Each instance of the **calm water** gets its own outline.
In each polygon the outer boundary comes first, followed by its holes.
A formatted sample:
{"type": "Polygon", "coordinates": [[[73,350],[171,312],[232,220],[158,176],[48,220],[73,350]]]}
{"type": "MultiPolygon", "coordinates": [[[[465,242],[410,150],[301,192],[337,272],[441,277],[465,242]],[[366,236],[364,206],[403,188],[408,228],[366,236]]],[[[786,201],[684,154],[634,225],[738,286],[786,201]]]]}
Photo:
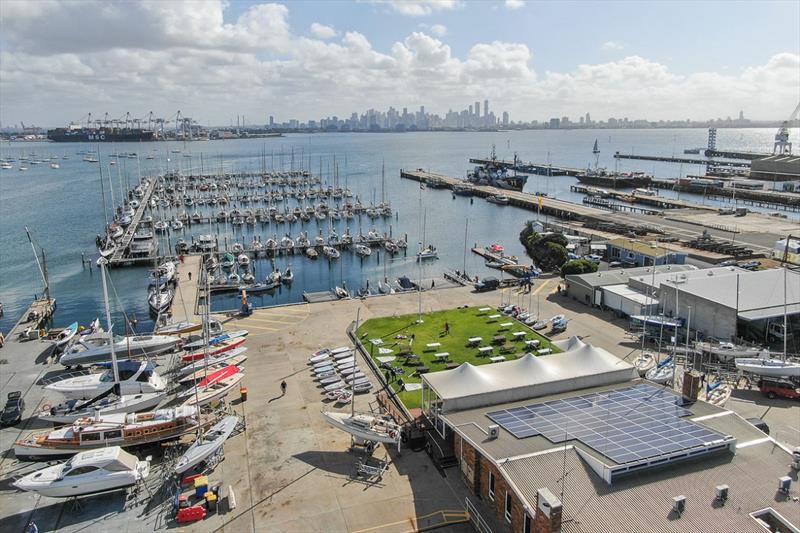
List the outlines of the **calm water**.
{"type": "MultiPolygon", "coordinates": [[[[464,268],[465,233],[468,246],[502,243],[509,254],[524,256],[517,236],[524,222],[536,216],[530,212],[451,195],[447,190],[426,190],[421,195],[417,183],[399,178],[400,168],[420,168],[461,177],[471,168],[467,158],[488,155],[494,143],[499,157],[511,159],[515,150],[523,160],[582,167],[593,164],[592,145],[597,138],[601,151],[600,164],[614,169],[614,151],[659,155],[681,155],[684,148],[706,145],[706,130],[682,130],[540,131],[475,133],[339,134],[290,135],[283,138],[198,142],[101,145],[102,181],[109,216],[113,205],[119,205],[123,191],[138,183],[139,177],[171,169],[216,171],[305,168],[322,175],[324,185],[334,185],[333,161],[336,157],[339,185],[351,188],[364,204],[381,201],[382,193],[392,205],[397,217],[372,221],[366,217],[331,222],[340,235],[348,225],[353,234],[375,227],[396,237],[408,235],[409,256],[387,257],[382,251],[362,260],[346,250],[338,261],[291,256],[256,260],[255,273],[260,281],[275,267],[295,270],[295,283],[272,294],[254,295],[252,301],[258,306],[301,301],[303,291],[322,291],[344,282],[352,289],[404,274],[416,279],[420,273],[413,254],[424,230],[426,241],[438,247],[441,259],[423,264],[422,278],[438,277],[445,268],[464,268]],[[108,154],[115,152],[137,152],[140,159],[120,159],[118,164],[110,167],[108,154]],[[385,164],[385,180],[381,180],[381,164],[385,164]],[[183,150],[191,158],[170,151],[183,150]],[[144,159],[153,150],[156,159],[144,159]]],[[[76,152],[98,148],[89,144],[7,143],[0,148],[2,156],[17,159],[24,153],[43,157],[58,156],[61,169],[51,169],[48,164],[29,165],[29,171],[3,170],[0,178],[0,298],[6,310],[0,329],[6,332],[35,295],[42,291],[42,281],[24,230],[27,225],[36,243],[45,249],[52,293],[58,300],[57,323],[86,322],[103,312],[99,270],[81,265],[81,251],[93,253],[95,237],[103,228],[104,217],[99,165],[85,162],[76,152]]],[[[273,235],[328,232],[329,221],[277,226],[273,223],[235,231],[226,225],[199,225],[161,237],[161,251],[173,246],[178,238],[189,239],[203,233],[214,233],[231,242],[249,243],[255,234],[265,240],[273,235]]],[[[138,318],[143,330],[150,326],[146,298],[146,268],[125,268],[111,271],[113,307],[118,325],[123,311],[138,318]]],[[[772,129],[719,130],[718,146],[738,150],[769,151],[774,133],[772,129]]],[[[568,192],[574,178],[531,176],[525,189],[580,202],[581,196],[568,192]]],[[[704,168],[634,161],[620,161],[620,170],[642,170],[664,178],[703,173],[704,168]]],[[[480,276],[488,272],[480,257],[466,253],[466,271],[480,276]]],[[[215,298],[215,309],[236,307],[235,296],[215,298]]],[[[161,213],[170,218],[181,211],[175,208],[161,213]]]]}

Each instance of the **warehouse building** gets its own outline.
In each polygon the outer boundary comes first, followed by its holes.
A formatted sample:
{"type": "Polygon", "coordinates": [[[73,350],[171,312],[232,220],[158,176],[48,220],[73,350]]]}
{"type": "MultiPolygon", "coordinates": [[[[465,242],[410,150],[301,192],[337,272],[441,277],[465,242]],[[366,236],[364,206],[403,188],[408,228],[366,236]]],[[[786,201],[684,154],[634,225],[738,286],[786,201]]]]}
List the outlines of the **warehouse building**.
{"type": "Polygon", "coordinates": [[[688,255],[687,253],[673,250],[662,246],[660,247],[653,242],[645,242],[622,238],[618,238],[610,241],[606,243],[608,261],[620,261],[625,267],[639,267],[655,265],[676,264],[684,264],[688,255]]]}
{"type": "Polygon", "coordinates": [[[565,289],[568,296],[587,305],[600,306],[604,304],[602,287],[627,284],[632,277],[651,276],[654,270],[656,274],[672,274],[698,270],[693,265],[660,265],[655,267],[646,267],[600,271],[588,274],[570,275],[565,276],[565,289]]]}
{"type": "Polygon", "coordinates": [[[750,177],[760,179],[774,181],[788,181],[800,179],[800,156],[788,154],[779,154],[753,160],[751,164],[750,177]]]}
{"type": "Polygon", "coordinates": [[[796,476],[788,467],[793,455],[735,413],[697,400],[695,387],[686,387],[683,395],[639,379],[633,366],[573,337],[560,353],[476,367],[466,364],[455,369],[423,375],[423,411],[452,453],[464,484],[491,519],[495,532],[568,533],[623,531],[651,532],[718,531],[764,532],[766,523],[775,531],[797,531],[798,517],[796,476]]]}

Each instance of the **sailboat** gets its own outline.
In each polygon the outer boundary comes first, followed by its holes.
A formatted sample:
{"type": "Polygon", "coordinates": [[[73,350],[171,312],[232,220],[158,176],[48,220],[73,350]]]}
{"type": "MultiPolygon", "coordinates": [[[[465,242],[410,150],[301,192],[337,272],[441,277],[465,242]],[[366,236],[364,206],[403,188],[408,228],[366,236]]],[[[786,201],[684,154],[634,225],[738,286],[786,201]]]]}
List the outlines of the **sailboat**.
{"type": "Polygon", "coordinates": [[[226,416],[206,432],[201,434],[178,461],[175,467],[175,473],[180,474],[199,464],[217,452],[234,430],[239,420],[237,416],[226,416]]]}
{"type": "Polygon", "coordinates": [[[323,411],[322,416],[328,424],[352,435],[358,443],[377,442],[400,445],[401,427],[389,418],[366,413],[350,413],[323,411]]]}
{"type": "Polygon", "coordinates": [[[784,265],[783,293],[784,291],[784,312],[782,333],[783,343],[783,349],[782,356],[780,360],[768,358],[768,352],[763,354],[758,358],[737,358],[735,362],[737,369],[746,372],[761,376],[776,377],[800,377],[800,362],[787,361],[787,343],[789,334],[788,323],[788,315],[787,300],[788,296],[787,277],[787,269],[784,265]]]}
{"type": "Polygon", "coordinates": [[[111,389],[118,384],[122,395],[131,394],[161,392],[165,390],[166,384],[156,371],[154,363],[125,360],[117,363],[116,359],[112,364],[113,367],[100,373],[88,374],[64,379],[45,385],[45,389],[61,393],[66,397],[76,399],[93,398],[111,389]]]}
{"type": "Polygon", "coordinates": [[[150,472],[150,460],[140,461],[134,456],[124,451],[117,445],[106,448],[78,453],[66,462],[35,471],[13,482],[14,487],[27,492],[34,492],[46,497],[57,498],[73,497],[108,492],[127,488],[147,478],[150,472]]]}
{"type": "Polygon", "coordinates": [[[99,396],[87,401],[71,399],[54,406],[44,404],[41,409],[36,415],[40,420],[57,424],[68,424],[80,419],[95,416],[103,417],[111,414],[139,412],[146,411],[155,407],[167,396],[165,392],[144,393],[118,396],[111,391],[107,391],[99,396]]]}

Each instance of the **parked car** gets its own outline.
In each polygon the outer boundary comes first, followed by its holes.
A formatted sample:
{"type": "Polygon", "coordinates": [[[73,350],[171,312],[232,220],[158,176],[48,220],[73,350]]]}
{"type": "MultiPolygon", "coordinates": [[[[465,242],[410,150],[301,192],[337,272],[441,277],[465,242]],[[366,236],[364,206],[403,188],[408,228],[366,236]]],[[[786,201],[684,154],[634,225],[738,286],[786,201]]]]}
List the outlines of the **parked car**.
{"type": "Polygon", "coordinates": [[[800,387],[789,380],[777,378],[762,378],[758,384],[760,392],[772,399],[778,397],[793,399],[800,399],[800,387]]]}
{"type": "Polygon", "coordinates": [[[747,421],[757,428],[763,432],[768,435],[770,434],[770,429],[766,422],[759,418],[754,417],[752,418],[747,418],[747,421]]]}
{"type": "Polygon", "coordinates": [[[608,263],[609,268],[621,268],[623,265],[621,261],[612,261],[608,263]]]}
{"type": "Polygon", "coordinates": [[[480,292],[490,291],[496,289],[500,286],[500,282],[497,278],[493,277],[486,277],[478,283],[477,282],[474,286],[475,291],[480,292]]]}
{"type": "Polygon", "coordinates": [[[0,415],[0,425],[5,426],[15,425],[21,421],[24,408],[24,399],[23,399],[20,391],[14,391],[8,393],[7,401],[3,411],[0,415]]]}

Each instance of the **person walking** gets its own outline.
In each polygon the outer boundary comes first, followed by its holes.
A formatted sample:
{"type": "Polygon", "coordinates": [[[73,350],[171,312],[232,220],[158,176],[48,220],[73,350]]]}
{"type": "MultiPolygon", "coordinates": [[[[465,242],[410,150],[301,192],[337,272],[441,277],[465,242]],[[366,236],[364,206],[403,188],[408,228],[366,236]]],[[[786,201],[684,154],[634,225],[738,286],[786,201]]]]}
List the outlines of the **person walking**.
{"type": "Polygon", "coordinates": [[[445,322],[445,335],[448,335],[450,331],[450,329],[449,322],[445,322]]]}
{"type": "Polygon", "coordinates": [[[282,396],[286,394],[287,386],[287,384],[285,380],[283,380],[280,385],[282,393],[282,396]]]}
{"type": "Polygon", "coordinates": [[[192,273],[190,272],[188,272],[188,278],[190,282],[192,279],[192,273]]]}

